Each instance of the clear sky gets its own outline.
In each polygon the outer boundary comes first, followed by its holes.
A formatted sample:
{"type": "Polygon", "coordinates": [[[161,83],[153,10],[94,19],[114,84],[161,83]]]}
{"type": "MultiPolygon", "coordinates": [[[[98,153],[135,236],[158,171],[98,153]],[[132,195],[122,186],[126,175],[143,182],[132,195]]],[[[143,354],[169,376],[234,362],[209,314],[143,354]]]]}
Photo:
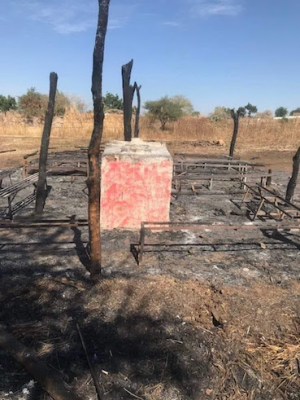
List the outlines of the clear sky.
{"type": "MultiPolygon", "coordinates": [[[[110,20],[106,46],[104,77],[104,91],[121,94],[121,65],[133,58],[135,63],[132,78],[142,85],[142,101],[155,99],[165,95],[183,94],[193,102],[195,109],[206,115],[216,106],[238,107],[249,102],[257,106],[260,111],[267,109],[275,110],[279,106],[285,106],[290,110],[300,106],[300,54],[299,45],[300,23],[300,0],[111,0],[110,20]]],[[[1,40],[0,63],[0,94],[20,96],[31,86],[42,92],[48,92],[48,78],[51,70],[59,74],[59,90],[81,95],[86,102],[92,104],[90,91],[92,59],[98,7],[98,0],[0,0],[0,34],[1,40]]]]}

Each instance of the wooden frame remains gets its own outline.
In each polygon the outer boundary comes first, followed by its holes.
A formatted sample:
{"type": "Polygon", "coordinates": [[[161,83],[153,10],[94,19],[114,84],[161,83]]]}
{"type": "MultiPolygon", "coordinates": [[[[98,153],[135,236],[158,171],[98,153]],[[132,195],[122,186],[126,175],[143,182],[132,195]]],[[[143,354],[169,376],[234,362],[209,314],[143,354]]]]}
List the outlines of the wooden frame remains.
{"type": "Polygon", "coordinates": [[[300,224],[287,224],[283,222],[279,224],[242,224],[238,225],[228,224],[215,224],[188,222],[142,222],[141,225],[139,241],[138,245],[138,249],[137,260],[140,266],[143,260],[144,250],[146,239],[146,234],[152,232],[181,231],[186,230],[196,232],[208,230],[212,231],[215,230],[222,230],[225,232],[229,230],[271,230],[276,231],[283,230],[300,229],[300,224]]]}
{"type": "Polygon", "coordinates": [[[293,220],[300,218],[300,208],[290,202],[286,200],[282,197],[266,187],[257,183],[255,187],[245,184],[247,188],[242,200],[242,203],[246,202],[248,196],[251,195],[258,200],[257,208],[253,210],[249,209],[253,212],[253,216],[252,220],[255,221],[256,218],[264,216],[279,220],[280,221],[287,217],[293,220]],[[266,203],[271,206],[275,209],[275,213],[268,212],[263,210],[266,203]]]}

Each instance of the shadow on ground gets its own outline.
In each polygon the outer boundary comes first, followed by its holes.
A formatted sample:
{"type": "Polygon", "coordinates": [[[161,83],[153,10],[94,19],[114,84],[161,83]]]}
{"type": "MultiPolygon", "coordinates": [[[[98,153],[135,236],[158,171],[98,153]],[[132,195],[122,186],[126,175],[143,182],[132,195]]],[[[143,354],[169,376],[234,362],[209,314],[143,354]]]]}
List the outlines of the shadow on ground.
{"type": "MultiPolygon", "coordinates": [[[[243,333],[243,339],[251,327],[251,340],[258,343],[264,336],[254,327],[258,318],[267,319],[263,312],[267,304],[257,306],[255,298],[242,298],[241,293],[249,291],[249,286],[225,298],[223,286],[204,284],[197,287],[195,276],[182,280],[163,274],[158,278],[147,274],[147,260],[145,272],[133,276],[125,272],[121,264],[96,285],[92,286],[88,277],[88,254],[86,250],[86,233],[77,228],[67,232],[60,227],[53,230],[27,233],[25,242],[21,242],[22,233],[17,230],[0,239],[0,298],[1,302],[0,319],[10,332],[25,345],[35,350],[38,354],[52,369],[60,372],[66,382],[73,386],[83,399],[95,398],[95,391],[85,356],[77,333],[76,324],[80,326],[86,343],[89,355],[99,377],[103,398],[110,400],[138,398],[148,400],[248,399],[265,400],[291,398],[299,391],[299,379],[283,379],[284,373],[270,376],[270,381],[263,379],[263,371],[257,367],[256,358],[246,351],[237,333],[241,324],[243,333]],[[233,302],[234,315],[227,314],[228,299],[233,302]],[[186,304],[190,304],[194,314],[186,313],[186,304]],[[248,307],[240,317],[239,313],[245,303],[248,307]]],[[[36,383],[32,389],[28,384],[32,379],[21,366],[1,349],[0,358],[0,396],[7,399],[43,400],[48,397],[36,383]]],[[[294,236],[272,237],[265,233],[264,245],[283,249],[286,245],[296,247],[294,236]]],[[[270,318],[271,324],[270,337],[279,339],[285,344],[284,323],[270,318]]],[[[287,304],[281,301],[270,304],[275,311],[277,306],[285,316],[284,306],[291,313],[291,304],[298,310],[300,294],[291,292],[292,303],[287,304]]],[[[236,243],[244,258],[249,250],[256,250],[258,244],[240,241],[236,243]]],[[[188,244],[189,248],[196,247],[201,254],[208,251],[204,244],[200,245],[188,244]]],[[[214,252],[224,254],[224,241],[215,245],[214,252]]],[[[121,241],[116,241],[115,246],[122,246],[121,241]]],[[[236,268],[234,273],[238,274],[241,270],[236,268]]],[[[174,247],[169,246],[170,253],[174,247]]]]}

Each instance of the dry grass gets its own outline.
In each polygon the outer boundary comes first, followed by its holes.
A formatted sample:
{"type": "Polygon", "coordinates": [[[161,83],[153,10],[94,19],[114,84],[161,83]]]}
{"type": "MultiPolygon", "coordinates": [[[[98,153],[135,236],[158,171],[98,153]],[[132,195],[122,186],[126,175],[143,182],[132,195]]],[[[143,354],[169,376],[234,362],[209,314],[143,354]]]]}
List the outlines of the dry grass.
{"type": "MultiPolygon", "coordinates": [[[[227,154],[233,129],[231,120],[226,120],[219,122],[213,122],[206,118],[199,118],[187,117],[168,125],[168,129],[164,131],[160,130],[159,123],[152,124],[147,117],[142,117],[140,127],[140,138],[147,140],[160,140],[168,142],[168,147],[171,152],[199,152],[213,154],[227,154]],[[221,139],[225,142],[225,146],[208,146],[221,139]]],[[[247,118],[240,121],[240,129],[236,147],[236,154],[244,157],[262,152],[264,159],[266,154],[277,151],[276,157],[272,156],[274,160],[280,157],[279,151],[284,150],[292,152],[284,155],[284,159],[288,164],[285,168],[289,170],[293,153],[300,144],[300,119],[283,122],[279,120],[260,120],[247,118]]],[[[14,113],[7,113],[7,117],[0,113],[0,138],[1,142],[0,151],[16,149],[15,152],[0,154],[0,168],[20,166],[24,164],[23,155],[39,150],[41,136],[43,128],[42,124],[29,125],[24,122],[21,115],[14,113]]],[[[82,114],[70,109],[63,118],[54,118],[50,142],[50,152],[56,151],[73,150],[79,147],[88,147],[93,125],[93,113],[82,114]]],[[[123,116],[119,114],[108,114],[105,119],[103,141],[114,140],[123,140],[123,116]]]]}
{"type": "MultiPolygon", "coordinates": [[[[294,283],[288,288],[265,284],[255,284],[248,288],[209,286],[200,281],[182,281],[164,276],[153,276],[149,278],[127,280],[123,278],[100,282],[85,298],[85,310],[89,316],[87,320],[100,316],[108,323],[116,320],[121,313],[124,318],[132,316],[146,316],[155,321],[164,321],[164,328],[172,338],[175,328],[169,321],[179,320],[192,327],[193,331],[208,332],[207,340],[213,341],[212,347],[217,346],[216,338],[224,343],[224,347],[213,355],[213,362],[219,381],[219,389],[214,388],[215,399],[227,398],[231,400],[252,399],[261,386],[268,385],[275,393],[284,395],[290,391],[297,391],[300,386],[300,352],[298,302],[294,303],[300,289],[299,283],[294,283]],[[211,312],[224,322],[224,329],[217,330],[212,326],[211,312]],[[246,392],[244,382],[247,376],[253,383],[253,393],[246,392]],[[228,397],[222,397],[223,391],[228,391],[228,397]],[[242,371],[243,379],[237,372],[242,371]],[[145,293],[145,285],[148,289],[145,293]]],[[[160,384],[143,388],[143,398],[150,400],[164,398],[169,398],[164,394],[166,382],[162,381],[160,384]]],[[[186,339],[182,339],[181,345],[184,345],[186,339]]]]}
{"type": "MultiPolygon", "coordinates": [[[[241,120],[237,145],[237,150],[246,150],[250,148],[271,149],[271,150],[284,149],[293,149],[300,145],[300,120],[291,120],[287,123],[280,120],[260,120],[247,118],[241,120]]],[[[147,118],[143,118],[141,124],[141,137],[146,139],[178,141],[214,141],[222,139],[228,147],[229,146],[232,134],[233,124],[231,120],[226,120],[218,122],[213,122],[206,118],[196,118],[186,117],[173,124],[171,124],[168,131],[162,132],[157,125],[151,126],[147,118]]]]}
{"type": "Polygon", "coordinates": [[[253,359],[256,363],[256,367],[261,369],[262,377],[267,381],[274,380],[275,377],[279,377],[277,385],[278,390],[280,387],[294,384],[299,386],[300,380],[299,376],[300,360],[300,338],[292,334],[282,340],[278,339],[261,339],[261,344],[253,343],[252,342],[248,343],[247,351],[253,355],[253,359]]]}
{"type": "MultiPolygon", "coordinates": [[[[232,133],[232,120],[227,120],[217,122],[213,122],[206,118],[200,118],[186,117],[176,122],[169,125],[167,130],[161,131],[158,123],[152,124],[147,117],[141,117],[140,134],[141,138],[149,140],[182,141],[205,141],[224,140],[225,144],[229,145],[232,133]]],[[[269,119],[261,120],[244,118],[240,123],[240,129],[237,144],[237,149],[244,149],[255,148],[276,150],[277,149],[294,149],[300,145],[300,119],[285,121],[269,119]]],[[[93,123],[93,114],[89,113],[81,114],[73,110],[69,110],[63,119],[57,118],[53,122],[52,138],[56,139],[75,140],[81,139],[82,141],[87,142],[91,134],[93,123]]],[[[13,113],[8,113],[6,117],[2,115],[0,121],[0,137],[15,137],[20,136],[25,137],[40,138],[42,130],[42,125],[30,126],[23,122],[22,118],[19,114],[13,113]]],[[[123,134],[123,116],[118,114],[107,114],[105,120],[103,141],[113,139],[122,140],[123,134]]]]}
{"type": "MultiPolygon", "coordinates": [[[[223,286],[217,283],[212,284],[199,280],[181,280],[166,276],[142,276],[128,279],[120,277],[102,280],[91,288],[83,283],[82,294],[76,298],[83,318],[82,324],[86,332],[93,332],[88,339],[88,343],[100,343],[98,349],[111,349],[111,340],[102,336],[107,328],[115,344],[133,346],[128,353],[116,345],[113,357],[118,357],[116,370],[107,366],[107,382],[118,386],[132,396],[146,400],[182,399],[181,389],[174,384],[177,378],[169,375],[173,372],[174,361],[191,377],[186,381],[194,384],[192,377],[198,376],[206,395],[196,399],[204,398],[236,400],[273,399],[296,399],[300,386],[299,362],[300,358],[299,321],[300,282],[292,282],[281,286],[261,283],[254,283],[246,287],[223,286]],[[142,363],[151,368],[146,370],[148,380],[141,380],[135,390],[130,385],[122,387],[121,383],[128,379],[134,382],[141,370],[142,363]],[[142,362],[130,363],[124,370],[122,364],[127,356],[144,348],[149,349],[140,355],[142,362]],[[209,380],[200,376],[198,367],[201,362],[210,368],[209,380]],[[222,327],[214,327],[212,313],[222,323],[222,327]],[[273,397],[263,397],[265,387],[273,397]],[[209,359],[202,356],[209,353],[209,359]],[[161,362],[166,366],[163,370],[161,362]]],[[[39,355],[48,361],[60,354],[68,354],[71,360],[80,345],[71,320],[79,318],[77,313],[70,314],[72,308],[62,309],[62,303],[52,300],[62,298],[62,284],[79,283],[71,280],[58,282],[56,278],[34,278],[29,290],[24,295],[24,282],[11,286],[2,299],[20,296],[20,301],[39,306],[34,309],[44,310],[39,317],[40,323],[13,326],[13,334],[23,340],[31,337],[39,355]],[[53,317],[66,320],[58,329],[48,315],[49,303],[53,308],[53,317]],[[70,321],[70,326],[67,330],[61,327],[70,321]]],[[[80,387],[88,386],[88,376],[84,373],[79,379],[80,387]]]]}

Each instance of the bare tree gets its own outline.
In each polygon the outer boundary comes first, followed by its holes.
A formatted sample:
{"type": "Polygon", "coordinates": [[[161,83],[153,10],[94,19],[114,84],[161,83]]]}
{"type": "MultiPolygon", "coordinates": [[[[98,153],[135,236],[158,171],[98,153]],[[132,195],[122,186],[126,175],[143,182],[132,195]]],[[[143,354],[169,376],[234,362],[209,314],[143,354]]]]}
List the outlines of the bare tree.
{"type": "Polygon", "coordinates": [[[45,117],[44,127],[42,137],[40,150],[39,165],[39,178],[37,184],[36,200],[35,209],[35,213],[38,215],[42,214],[43,212],[46,196],[47,189],[46,184],[46,171],[48,152],[52,124],[54,112],[55,103],[55,99],[57,88],[58,75],[53,71],[50,75],[50,84],[48,105],[45,117]]]}
{"type": "Polygon", "coordinates": [[[286,201],[291,202],[292,199],[294,195],[295,188],[296,188],[299,171],[300,157],[300,147],[299,147],[293,158],[293,170],[292,175],[288,184],[286,194],[286,201]]]}
{"type": "Polygon", "coordinates": [[[94,128],[92,133],[88,151],[89,167],[89,175],[87,182],[89,194],[88,209],[89,231],[90,258],[91,262],[90,270],[92,279],[94,279],[101,274],[101,247],[100,224],[100,165],[99,161],[100,153],[100,145],[103,132],[104,112],[102,98],[102,81],[105,41],[107,29],[110,0],[98,0],[99,4],[99,11],[97,29],[93,56],[92,91],[94,111],[94,128]]]}

